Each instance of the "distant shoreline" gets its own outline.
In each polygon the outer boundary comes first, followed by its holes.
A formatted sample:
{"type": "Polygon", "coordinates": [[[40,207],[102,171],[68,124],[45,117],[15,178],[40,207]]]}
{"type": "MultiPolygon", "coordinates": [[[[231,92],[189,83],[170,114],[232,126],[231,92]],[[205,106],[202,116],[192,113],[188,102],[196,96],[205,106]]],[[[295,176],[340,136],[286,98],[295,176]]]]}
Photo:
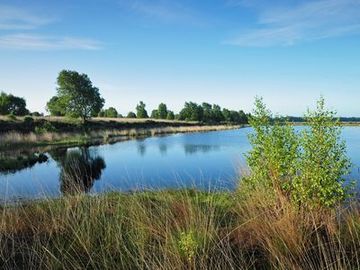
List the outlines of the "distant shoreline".
{"type": "Polygon", "coordinates": [[[79,121],[65,118],[53,117],[42,117],[34,118],[32,123],[27,123],[25,119],[20,117],[13,121],[9,120],[4,117],[0,117],[0,150],[4,150],[9,147],[65,146],[75,146],[94,145],[110,143],[136,138],[178,133],[199,132],[236,129],[244,127],[246,125],[237,125],[227,124],[209,125],[196,122],[175,121],[151,119],[105,118],[95,118],[88,121],[84,127],[79,121]]]}

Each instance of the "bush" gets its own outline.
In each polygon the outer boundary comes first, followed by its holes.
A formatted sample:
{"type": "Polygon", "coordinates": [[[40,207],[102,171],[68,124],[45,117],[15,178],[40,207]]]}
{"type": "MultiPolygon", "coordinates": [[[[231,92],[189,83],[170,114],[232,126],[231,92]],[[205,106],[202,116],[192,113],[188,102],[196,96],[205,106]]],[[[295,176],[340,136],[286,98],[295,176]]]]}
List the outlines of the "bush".
{"type": "Polygon", "coordinates": [[[29,116],[25,116],[24,119],[24,124],[27,125],[32,125],[34,121],[33,117],[28,115],[29,116]]]}
{"type": "Polygon", "coordinates": [[[348,187],[344,186],[343,176],[349,173],[350,161],[346,155],[345,142],[340,138],[341,130],[338,121],[335,117],[335,112],[325,109],[323,97],[318,102],[316,110],[307,112],[305,116],[307,127],[300,133],[296,133],[292,124],[279,117],[274,118],[261,99],[257,98],[255,102],[255,109],[250,119],[250,124],[255,131],[248,137],[253,148],[247,155],[247,161],[251,171],[249,176],[244,178],[242,185],[243,193],[260,188],[266,190],[275,198],[288,198],[298,205],[313,206],[332,206],[348,197],[348,187]]]}
{"type": "Polygon", "coordinates": [[[130,112],[127,114],[127,118],[137,118],[136,114],[134,112],[130,112]]]}
{"type": "Polygon", "coordinates": [[[40,134],[42,134],[48,132],[56,132],[57,130],[50,122],[46,121],[42,126],[38,127],[35,128],[35,133],[40,134]]]}

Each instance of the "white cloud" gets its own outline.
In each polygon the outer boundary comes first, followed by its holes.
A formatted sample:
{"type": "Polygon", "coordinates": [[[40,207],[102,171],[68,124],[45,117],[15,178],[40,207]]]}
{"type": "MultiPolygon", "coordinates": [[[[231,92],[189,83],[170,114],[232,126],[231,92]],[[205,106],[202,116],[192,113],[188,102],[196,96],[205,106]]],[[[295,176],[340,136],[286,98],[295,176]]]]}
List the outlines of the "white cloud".
{"type": "Polygon", "coordinates": [[[72,49],[91,50],[95,50],[100,49],[102,44],[95,40],[82,38],[68,37],[51,37],[43,35],[23,34],[12,34],[0,36],[0,48],[14,49],[27,50],[65,50],[72,49]]]}
{"type": "Polygon", "coordinates": [[[20,8],[9,6],[4,5],[0,5],[0,30],[22,30],[33,29],[38,27],[49,23],[53,21],[53,20],[44,16],[37,15],[33,14],[26,10],[20,8]]]}
{"type": "MultiPolygon", "coordinates": [[[[231,44],[243,46],[266,46],[281,45],[286,46],[301,42],[350,35],[355,35],[360,34],[360,0],[319,0],[317,1],[304,1],[296,6],[272,5],[270,4],[258,6],[258,21],[256,27],[242,32],[236,37],[226,42],[231,44]]],[[[231,0],[233,4],[242,5],[249,8],[249,2],[231,0]]]]}
{"type": "Polygon", "coordinates": [[[38,34],[41,29],[40,28],[56,21],[34,13],[22,8],[4,5],[0,5],[0,31],[7,34],[0,34],[0,48],[20,50],[68,50],[72,49],[87,50],[96,50],[101,48],[102,46],[101,42],[92,39],[67,36],[50,36],[44,33],[38,34]],[[33,33],[35,29],[37,33],[33,33]]]}

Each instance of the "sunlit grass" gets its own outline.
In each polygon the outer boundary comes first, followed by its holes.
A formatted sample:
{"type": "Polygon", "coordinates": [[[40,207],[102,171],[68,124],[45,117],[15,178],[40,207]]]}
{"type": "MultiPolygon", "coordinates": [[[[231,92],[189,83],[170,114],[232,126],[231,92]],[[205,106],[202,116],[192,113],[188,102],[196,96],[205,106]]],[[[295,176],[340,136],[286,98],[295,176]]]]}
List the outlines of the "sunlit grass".
{"type": "Polygon", "coordinates": [[[204,269],[358,269],[360,265],[360,226],[359,205],[355,202],[346,206],[339,206],[335,209],[316,209],[304,211],[285,200],[276,202],[268,199],[266,193],[260,191],[243,200],[236,192],[220,192],[210,193],[190,190],[159,191],[128,194],[114,193],[98,196],[80,195],[1,208],[0,237],[0,268],[9,269],[204,269]]]}

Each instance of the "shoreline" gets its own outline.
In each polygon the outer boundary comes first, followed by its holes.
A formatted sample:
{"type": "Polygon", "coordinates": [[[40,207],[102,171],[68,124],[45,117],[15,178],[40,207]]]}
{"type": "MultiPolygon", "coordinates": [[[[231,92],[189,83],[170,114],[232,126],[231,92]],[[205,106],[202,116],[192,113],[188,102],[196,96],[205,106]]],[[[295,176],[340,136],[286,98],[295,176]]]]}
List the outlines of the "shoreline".
{"type": "Polygon", "coordinates": [[[6,150],[9,147],[21,148],[22,147],[26,148],[48,146],[70,147],[75,146],[87,146],[94,145],[109,144],[132,139],[156,136],[174,134],[187,133],[204,132],[239,129],[242,128],[247,127],[247,125],[195,125],[183,126],[150,127],[119,129],[92,130],[81,132],[45,132],[39,134],[35,132],[22,133],[18,131],[9,131],[4,133],[0,133],[0,151],[6,150]]]}

